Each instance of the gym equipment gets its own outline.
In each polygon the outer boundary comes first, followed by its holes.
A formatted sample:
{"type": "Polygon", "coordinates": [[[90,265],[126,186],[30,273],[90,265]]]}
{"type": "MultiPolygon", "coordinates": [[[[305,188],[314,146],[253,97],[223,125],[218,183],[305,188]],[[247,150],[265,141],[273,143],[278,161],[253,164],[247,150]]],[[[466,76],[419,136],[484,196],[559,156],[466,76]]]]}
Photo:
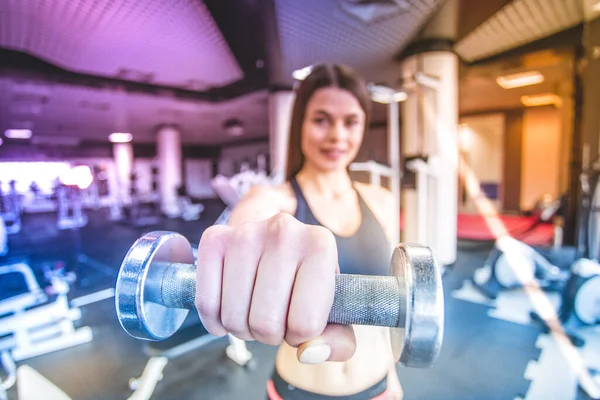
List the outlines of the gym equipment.
{"type": "Polygon", "coordinates": [[[138,177],[136,173],[131,173],[130,178],[131,183],[130,188],[130,204],[122,206],[122,221],[134,227],[144,227],[153,226],[159,224],[161,219],[160,199],[160,195],[158,191],[158,168],[153,166],[151,170],[152,175],[151,192],[146,195],[141,194],[138,187],[138,177]]]}
{"type": "Polygon", "coordinates": [[[245,169],[229,178],[220,174],[214,177],[211,181],[211,186],[217,195],[226,206],[226,208],[218,218],[215,224],[226,224],[229,218],[231,211],[235,206],[252,187],[258,185],[264,185],[268,186],[273,185],[276,181],[274,176],[267,175],[266,171],[261,169],[257,170],[245,169]]]}
{"type": "MultiPolygon", "coordinates": [[[[580,347],[584,345],[585,341],[577,335],[577,331],[586,326],[591,326],[600,324],[600,264],[596,261],[584,258],[578,260],[572,265],[571,274],[562,292],[561,303],[558,314],[559,319],[565,331],[575,346],[580,347]]],[[[544,320],[537,313],[533,312],[529,315],[536,321],[544,324],[544,320]]],[[[546,325],[545,329],[550,329],[546,325]]]]}
{"type": "Polygon", "coordinates": [[[5,224],[3,218],[0,217],[0,257],[5,256],[8,252],[8,235],[5,224]]]}
{"type": "Polygon", "coordinates": [[[204,204],[196,204],[192,203],[192,200],[188,193],[185,185],[183,185],[178,188],[178,200],[179,208],[181,212],[181,218],[185,221],[195,221],[199,219],[201,214],[204,210],[204,204]]]}
{"type": "Polygon", "coordinates": [[[89,167],[74,167],[70,172],[61,178],[61,182],[57,184],[55,191],[58,205],[58,220],[57,225],[58,229],[72,231],[75,253],[75,262],[80,284],[84,287],[87,283],[87,271],[81,267],[84,266],[91,267],[106,276],[113,276],[113,269],[89,256],[83,251],[83,247],[80,228],[87,225],[88,219],[83,213],[82,208],[82,204],[81,191],[88,188],[92,182],[89,167]],[[77,171],[83,171],[89,173],[89,177],[85,174],[81,180],[81,172],[77,171]]]}
{"type": "Polygon", "coordinates": [[[6,372],[7,376],[4,380],[0,379],[0,400],[8,400],[7,394],[7,390],[11,388],[15,384],[16,380],[17,373],[16,366],[10,355],[7,351],[2,351],[4,352],[0,352],[0,364],[6,372]]]}
{"type": "Polygon", "coordinates": [[[74,276],[65,272],[64,268],[46,268],[44,274],[50,285],[45,291],[41,289],[29,265],[22,261],[0,266],[0,275],[9,274],[18,274],[22,276],[27,288],[25,292],[1,301],[0,302],[0,352],[5,351],[10,353],[11,358],[15,361],[19,361],[91,341],[93,336],[90,327],[84,327],[76,329],[73,322],[81,318],[81,312],[79,308],[70,308],[67,295],[74,280],[74,276]]]}
{"type": "Polygon", "coordinates": [[[82,208],[81,190],[78,187],[64,184],[59,184],[56,189],[58,218],[57,222],[57,226],[60,230],[80,228],[87,225],[88,219],[83,213],[82,208]]]}
{"type": "Polygon", "coordinates": [[[16,190],[16,181],[12,179],[9,183],[9,191],[5,194],[2,190],[2,182],[0,182],[0,216],[4,221],[7,234],[15,234],[19,232],[21,228],[21,205],[20,196],[16,190]]]}
{"type": "MultiPolygon", "coordinates": [[[[129,387],[133,392],[129,400],[146,400],[150,398],[157,384],[163,377],[163,371],[168,362],[192,351],[195,351],[221,338],[208,333],[197,317],[193,315],[190,319],[185,321],[180,329],[169,339],[162,341],[151,341],[144,349],[144,353],[150,357],[140,376],[129,379],[129,387]]],[[[226,349],[226,356],[239,365],[251,371],[256,370],[257,364],[251,352],[247,350],[244,342],[228,334],[229,344],[226,349]]],[[[193,256],[197,257],[197,248],[193,246],[193,256]]]]}
{"type": "Polygon", "coordinates": [[[490,299],[496,299],[500,291],[508,289],[514,289],[537,281],[540,288],[549,291],[561,291],[570,275],[569,267],[576,258],[575,248],[564,247],[559,249],[538,247],[531,247],[509,236],[498,238],[483,267],[473,276],[472,281],[477,289],[490,299]],[[518,269],[519,276],[514,272],[518,269]]]}
{"type": "MultiPolygon", "coordinates": [[[[444,317],[443,289],[438,265],[430,249],[424,246],[401,244],[394,250],[391,260],[391,276],[337,275],[334,303],[329,316],[329,323],[374,325],[390,327],[392,347],[396,358],[402,365],[423,368],[431,366],[437,358],[442,344],[444,317]]],[[[118,318],[124,330],[133,337],[149,340],[164,340],[174,334],[184,321],[189,311],[195,309],[195,258],[188,240],[176,232],[156,231],[140,237],[129,250],[121,266],[115,292],[115,303],[118,318]]]]}
{"type": "MultiPolygon", "coordinates": [[[[549,291],[562,291],[572,273],[572,266],[577,260],[590,257],[590,244],[599,240],[593,236],[594,232],[588,228],[598,219],[598,212],[594,211],[590,205],[592,193],[591,187],[593,182],[597,181],[597,172],[584,166],[580,179],[583,194],[577,232],[577,246],[562,246],[562,238],[555,237],[555,243],[552,247],[534,246],[529,246],[520,241],[508,236],[497,239],[482,269],[472,279],[474,286],[489,298],[495,299],[501,290],[521,287],[525,284],[531,283],[535,280],[541,289],[549,291]]],[[[560,219],[566,205],[567,197],[563,195],[556,200],[548,199],[542,199],[536,206],[534,213],[539,221],[549,221],[555,218],[560,219]]]]}

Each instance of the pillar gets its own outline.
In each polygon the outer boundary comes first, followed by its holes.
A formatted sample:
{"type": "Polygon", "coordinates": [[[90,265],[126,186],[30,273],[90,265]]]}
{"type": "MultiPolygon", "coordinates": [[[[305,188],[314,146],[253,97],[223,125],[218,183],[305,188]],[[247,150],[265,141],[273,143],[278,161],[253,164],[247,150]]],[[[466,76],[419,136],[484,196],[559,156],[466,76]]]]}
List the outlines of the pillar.
{"type": "MultiPolygon", "coordinates": [[[[593,168],[600,171],[600,114],[598,110],[600,103],[600,18],[584,21],[584,26],[581,46],[577,47],[575,53],[576,59],[573,80],[574,88],[573,105],[573,137],[571,146],[569,190],[570,194],[565,223],[564,240],[567,245],[576,244],[582,255],[587,252],[586,237],[590,232],[579,231],[580,219],[584,210],[584,196],[581,183],[581,174],[583,170],[593,168]]],[[[600,244],[596,243],[591,243],[591,256],[595,258],[600,256],[598,248],[600,244]]],[[[588,237],[592,242],[599,239],[588,237]]]]}
{"type": "Polygon", "coordinates": [[[451,265],[456,261],[457,245],[458,165],[458,145],[457,136],[458,114],[458,58],[452,51],[457,29],[458,1],[448,0],[421,32],[417,38],[400,56],[402,76],[409,93],[407,100],[402,104],[402,143],[401,147],[404,158],[421,157],[427,160],[427,179],[421,179],[421,185],[428,185],[422,193],[427,193],[426,200],[418,197],[418,183],[415,177],[413,186],[404,188],[402,198],[404,220],[402,240],[406,242],[418,242],[430,246],[441,265],[451,265]]]}
{"type": "Polygon", "coordinates": [[[161,210],[163,214],[170,218],[175,218],[181,215],[181,211],[178,202],[178,196],[177,189],[182,183],[182,154],[181,133],[175,126],[161,126],[157,132],[157,151],[158,173],[158,181],[161,205],[161,210]]]}
{"type": "Polygon", "coordinates": [[[113,157],[116,171],[117,189],[117,200],[119,203],[128,204],[130,203],[130,191],[131,185],[130,176],[132,172],[134,159],[132,143],[130,141],[125,143],[113,143],[113,157]]]}
{"type": "Polygon", "coordinates": [[[270,165],[271,173],[276,181],[281,182],[285,181],[285,174],[287,162],[287,150],[293,105],[295,98],[295,93],[291,90],[283,90],[275,92],[269,94],[269,135],[270,157],[270,165]]]}

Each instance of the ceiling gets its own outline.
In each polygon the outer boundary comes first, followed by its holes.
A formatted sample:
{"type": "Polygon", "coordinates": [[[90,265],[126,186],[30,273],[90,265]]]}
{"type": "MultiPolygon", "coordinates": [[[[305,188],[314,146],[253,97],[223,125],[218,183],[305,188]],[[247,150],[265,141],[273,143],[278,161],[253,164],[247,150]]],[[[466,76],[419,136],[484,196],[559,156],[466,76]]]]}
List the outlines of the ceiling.
{"type": "MultiPolygon", "coordinates": [[[[110,132],[126,130],[132,133],[136,142],[152,142],[157,125],[168,123],[180,125],[184,143],[215,145],[256,138],[266,138],[268,134],[268,94],[270,89],[292,87],[291,71],[321,61],[333,61],[354,66],[370,81],[394,85],[400,76],[397,55],[405,49],[446,0],[51,0],[2,0],[0,6],[0,131],[11,128],[32,128],[35,140],[69,144],[81,141],[106,141],[110,132]],[[228,136],[222,124],[233,116],[243,121],[245,133],[241,138],[228,136]]],[[[475,62],[561,30],[594,16],[586,7],[577,4],[593,0],[486,0],[485,6],[475,8],[478,1],[459,0],[464,18],[456,50],[464,61],[475,62]]],[[[472,69],[461,79],[461,93],[481,93],[480,89],[495,90],[491,69],[472,69]]],[[[375,104],[374,123],[385,123],[385,107],[375,104]]],[[[476,109],[479,105],[461,98],[461,109],[476,109]]],[[[562,73],[549,65],[545,71],[549,77],[562,73]]]]}
{"type": "Polygon", "coordinates": [[[243,73],[228,45],[205,4],[200,1],[179,1],[150,0],[138,1],[82,0],[3,0],[0,4],[0,46],[25,52],[68,70],[94,75],[146,82],[167,86],[204,90],[212,86],[221,86],[241,79],[243,73]]]}
{"type": "Polygon", "coordinates": [[[568,29],[587,20],[597,17],[600,12],[593,9],[594,0],[514,0],[506,5],[456,44],[455,50],[460,57],[467,62],[480,60],[568,29]]]}
{"type": "Polygon", "coordinates": [[[569,51],[553,50],[546,50],[508,58],[466,68],[462,71],[459,83],[459,111],[463,115],[478,113],[485,111],[497,111],[515,109],[523,107],[520,96],[550,93],[569,97],[572,93],[572,81],[569,77],[573,76],[574,63],[572,55],[569,51]],[[511,89],[503,89],[496,81],[497,77],[527,71],[539,71],[544,77],[543,83],[511,89]],[[485,92],[485,96],[480,95],[485,92]]]}
{"type": "Polygon", "coordinates": [[[0,102],[7,105],[0,119],[2,126],[29,129],[35,132],[32,142],[51,144],[77,144],[79,140],[96,141],[106,141],[110,132],[132,132],[136,142],[154,142],[156,127],[162,124],[173,124],[178,126],[184,134],[182,138],[185,143],[199,143],[209,145],[223,144],[240,139],[227,134],[221,125],[233,115],[245,122],[245,140],[264,136],[265,132],[262,127],[268,126],[268,115],[265,111],[268,105],[268,91],[259,91],[218,103],[202,100],[180,98],[114,89],[98,89],[90,87],[30,80],[20,82],[6,77],[0,79],[0,102]]]}

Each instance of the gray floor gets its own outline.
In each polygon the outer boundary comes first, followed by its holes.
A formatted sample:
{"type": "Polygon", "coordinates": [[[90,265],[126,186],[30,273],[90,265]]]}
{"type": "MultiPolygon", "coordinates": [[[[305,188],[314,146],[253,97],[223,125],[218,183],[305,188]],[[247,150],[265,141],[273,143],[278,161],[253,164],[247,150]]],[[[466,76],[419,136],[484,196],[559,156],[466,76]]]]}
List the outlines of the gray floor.
{"type": "MultiPolygon", "coordinates": [[[[541,330],[535,326],[526,326],[490,318],[487,313],[488,307],[454,299],[450,294],[481,265],[487,254],[489,247],[460,250],[456,264],[445,276],[446,322],[444,343],[439,361],[433,368],[425,370],[398,368],[407,399],[513,399],[526,393],[530,383],[523,378],[528,361],[538,359],[540,351],[534,345],[541,330]]],[[[125,399],[131,394],[127,380],[140,374],[148,358],[143,351],[145,343],[131,338],[122,331],[115,316],[113,300],[109,299],[82,307],[83,315],[80,324],[92,327],[95,339],[90,343],[31,359],[26,362],[76,400],[125,399]]],[[[154,399],[263,399],[265,394],[264,384],[273,367],[275,348],[255,343],[248,344],[256,359],[258,368],[253,372],[239,367],[224,355],[227,339],[220,339],[207,346],[169,362],[164,371],[164,378],[157,386],[154,399]]],[[[149,229],[129,227],[111,223],[103,212],[90,213],[90,223],[82,231],[85,252],[114,267],[113,275],[104,276],[93,271],[78,270],[87,273],[87,285],[74,287],[73,297],[113,286],[119,264],[131,244],[141,234],[149,229]]],[[[28,256],[32,265],[37,268],[46,260],[69,260],[73,253],[72,242],[67,233],[56,231],[51,214],[25,217],[23,234],[11,237],[10,245],[14,255],[28,256]]],[[[203,230],[216,219],[223,206],[218,203],[207,203],[206,211],[201,221],[187,223],[174,220],[165,220],[159,228],[181,232],[192,241],[198,241],[203,230]]],[[[14,389],[9,392],[11,400],[17,398],[14,389]]]]}

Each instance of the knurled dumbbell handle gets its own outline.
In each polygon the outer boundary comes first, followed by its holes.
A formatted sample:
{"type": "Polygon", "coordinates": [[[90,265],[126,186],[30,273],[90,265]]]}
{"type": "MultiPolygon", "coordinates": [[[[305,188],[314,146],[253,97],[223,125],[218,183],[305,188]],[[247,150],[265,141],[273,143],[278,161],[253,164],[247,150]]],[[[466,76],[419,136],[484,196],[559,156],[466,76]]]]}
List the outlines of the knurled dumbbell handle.
{"type": "MultiPolygon", "coordinates": [[[[335,292],[333,304],[330,312],[328,322],[337,324],[350,325],[364,325],[388,327],[404,327],[406,308],[405,292],[400,278],[395,276],[382,276],[339,274],[335,278],[335,292]]],[[[190,264],[171,263],[163,269],[164,273],[162,280],[156,283],[159,287],[146,293],[152,296],[151,300],[163,305],[168,308],[177,308],[191,310],[195,309],[196,267],[190,264]]]]}

